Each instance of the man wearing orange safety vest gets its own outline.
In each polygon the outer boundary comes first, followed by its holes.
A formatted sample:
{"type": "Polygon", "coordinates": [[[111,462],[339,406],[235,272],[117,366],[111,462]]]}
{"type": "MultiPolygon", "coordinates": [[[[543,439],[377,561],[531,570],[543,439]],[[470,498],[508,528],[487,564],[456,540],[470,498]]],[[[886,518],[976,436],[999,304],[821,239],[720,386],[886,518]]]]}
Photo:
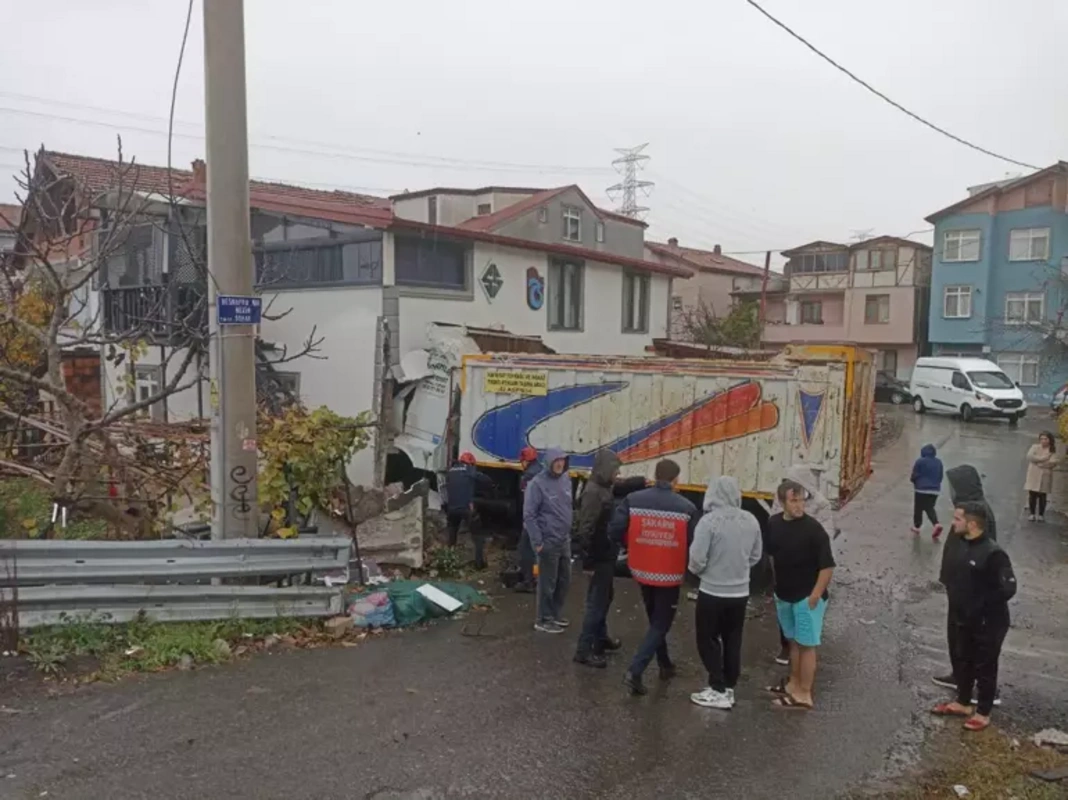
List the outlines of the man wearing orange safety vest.
{"type": "Polygon", "coordinates": [[[688,551],[700,515],[695,505],[674,491],[680,472],[679,464],[671,460],[662,460],[655,466],[655,486],[631,494],[618,506],[609,527],[609,536],[618,543],[625,539],[628,564],[632,577],[639,583],[649,623],[649,627],[624,677],[624,683],[635,696],[648,693],[641,677],[653,657],[657,658],[661,680],[667,680],[675,676],[675,668],[669,657],[666,637],[673,623],[688,562],[688,551]]]}

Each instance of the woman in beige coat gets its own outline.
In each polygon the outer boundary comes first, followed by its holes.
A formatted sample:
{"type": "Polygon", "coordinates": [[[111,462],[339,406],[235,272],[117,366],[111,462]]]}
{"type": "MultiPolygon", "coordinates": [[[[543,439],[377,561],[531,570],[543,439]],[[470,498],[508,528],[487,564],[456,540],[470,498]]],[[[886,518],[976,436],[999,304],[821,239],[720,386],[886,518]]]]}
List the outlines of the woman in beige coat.
{"type": "Polygon", "coordinates": [[[1029,496],[1029,521],[1036,521],[1037,510],[1037,521],[1043,522],[1048,494],[1052,484],[1052,471],[1056,462],[1054,438],[1052,433],[1045,431],[1040,434],[1039,441],[1031,446],[1027,454],[1028,464],[1025,486],[1029,496]]]}

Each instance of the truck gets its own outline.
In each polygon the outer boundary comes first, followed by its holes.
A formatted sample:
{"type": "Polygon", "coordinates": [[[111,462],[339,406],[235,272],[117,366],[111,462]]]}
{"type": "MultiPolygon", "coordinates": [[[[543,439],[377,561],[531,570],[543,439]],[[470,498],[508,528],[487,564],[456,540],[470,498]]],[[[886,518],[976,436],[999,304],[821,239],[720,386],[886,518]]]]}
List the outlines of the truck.
{"type": "Polygon", "coordinates": [[[573,478],[587,477],[596,452],[604,447],[616,452],[623,463],[621,475],[652,477],[656,462],[669,457],[681,465],[679,488],[699,503],[709,481],[724,474],[738,478],[748,507],[763,513],[790,466],[805,464],[817,475],[822,492],[839,508],[855,496],[870,473],[875,374],[871,352],[855,346],[793,344],[769,361],[719,360],[512,353],[467,353],[458,368],[458,403],[454,404],[445,444],[452,453],[471,452],[482,469],[499,475],[520,469],[518,454],[528,444],[542,453],[551,446],[565,449],[573,478]]]}

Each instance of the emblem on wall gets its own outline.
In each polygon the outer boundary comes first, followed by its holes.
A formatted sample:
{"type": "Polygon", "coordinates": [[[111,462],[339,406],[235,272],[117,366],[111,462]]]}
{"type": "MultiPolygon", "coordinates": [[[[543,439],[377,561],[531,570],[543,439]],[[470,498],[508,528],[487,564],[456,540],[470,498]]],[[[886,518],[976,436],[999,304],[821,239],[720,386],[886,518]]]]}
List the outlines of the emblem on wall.
{"type": "Polygon", "coordinates": [[[535,267],[529,267],[526,272],[526,287],[527,303],[529,308],[536,311],[542,309],[544,302],[544,297],[545,283],[544,278],[540,275],[535,267]]]}
{"type": "Polygon", "coordinates": [[[480,282],[490,302],[495,299],[503,285],[503,279],[496,264],[491,261],[484,270],[480,279],[480,282]]]}

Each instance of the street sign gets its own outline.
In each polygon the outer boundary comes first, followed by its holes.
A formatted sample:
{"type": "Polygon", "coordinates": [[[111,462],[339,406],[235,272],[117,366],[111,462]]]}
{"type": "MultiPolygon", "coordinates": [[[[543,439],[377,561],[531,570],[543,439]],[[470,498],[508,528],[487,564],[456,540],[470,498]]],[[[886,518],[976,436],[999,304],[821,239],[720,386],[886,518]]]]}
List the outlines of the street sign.
{"type": "Polygon", "coordinates": [[[261,321],[262,297],[218,295],[217,300],[217,321],[219,325],[258,325],[261,321]]]}

